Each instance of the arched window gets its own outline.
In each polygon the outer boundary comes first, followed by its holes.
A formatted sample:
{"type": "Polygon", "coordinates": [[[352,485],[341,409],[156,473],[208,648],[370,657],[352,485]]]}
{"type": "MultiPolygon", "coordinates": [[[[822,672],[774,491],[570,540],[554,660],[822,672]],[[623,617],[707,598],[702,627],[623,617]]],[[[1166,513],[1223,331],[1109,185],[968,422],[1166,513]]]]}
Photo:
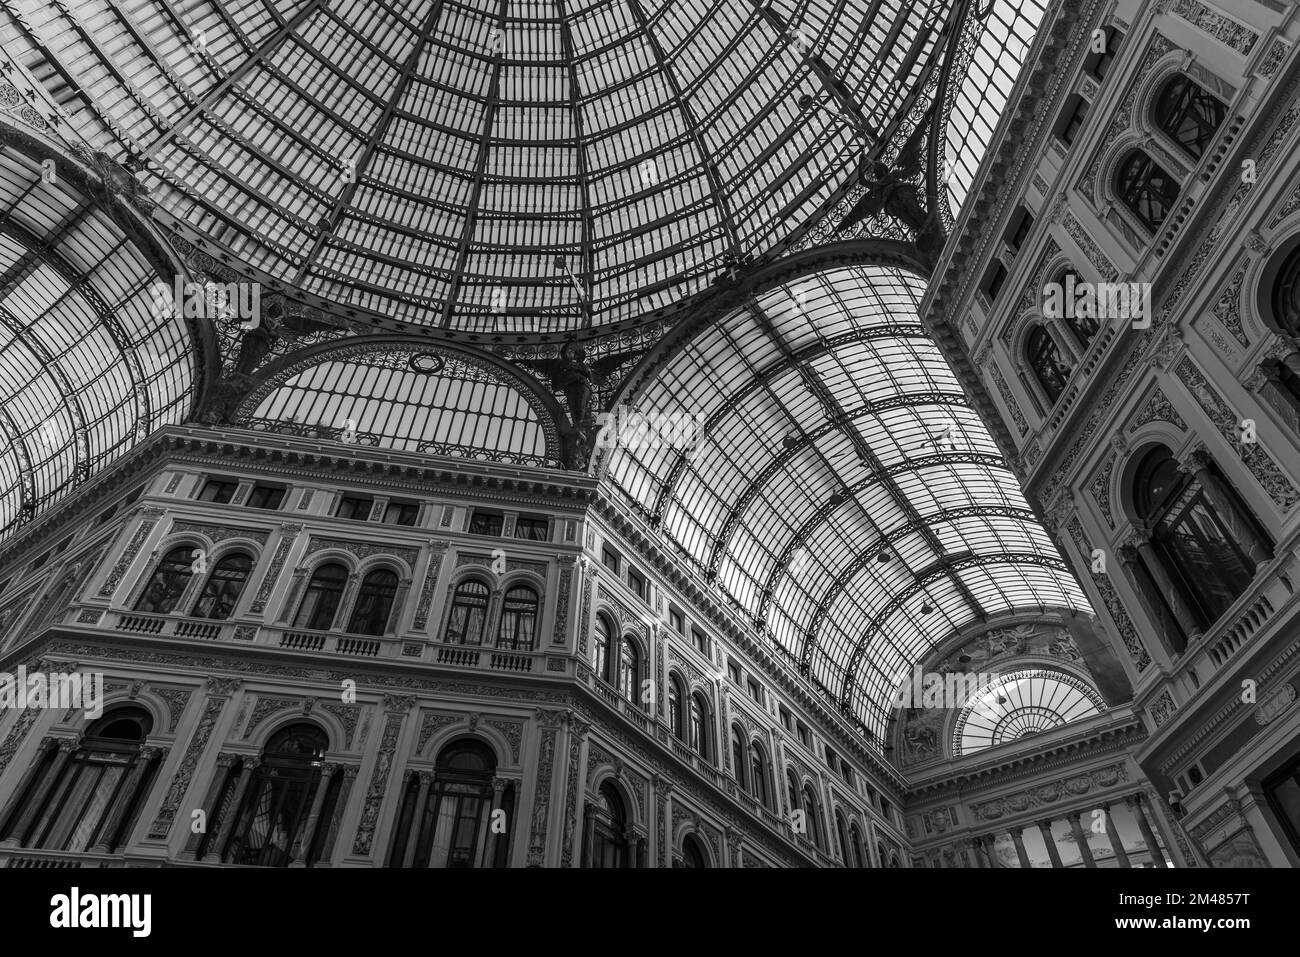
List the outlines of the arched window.
{"type": "Polygon", "coordinates": [[[1134,502],[1138,515],[1151,533],[1151,551],[1147,554],[1162,566],[1158,571],[1175,583],[1195,612],[1203,628],[1215,622],[1251,584],[1256,568],[1250,538],[1271,549],[1262,530],[1210,463],[1202,463],[1193,476],[1182,471],[1168,449],[1159,445],[1146,454],[1135,473],[1134,502]]]}
{"type": "Polygon", "coordinates": [[[155,776],[157,760],[143,751],[143,744],[153,725],[149,713],[140,707],[115,709],[92,723],[61,768],[59,748],[51,746],[37,758],[38,766],[0,829],[0,838],[16,840],[20,846],[77,852],[116,852],[128,836],[155,776]]]}
{"type": "Polygon", "coordinates": [[[837,808],[835,811],[836,834],[844,864],[849,867],[851,861],[851,852],[848,839],[848,834],[845,821],[842,812],[837,808]]]}
{"type": "Polygon", "coordinates": [[[1030,369],[1053,405],[1063,393],[1072,369],[1064,363],[1056,343],[1045,326],[1039,325],[1030,332],[1026,342],[1026,357],[1030,369]]]}
{"type": "Polygon", "coordinates": [[[593,638],[591,656],[591,662],[594,673],[600,680],[610,683],[610,657],[612,642],[612,627],[604,615],[597,615],[593,638]]]}
{"type": "Polygon", "coordinates": [[[1277,269],[1270,296],[1271,316],[1273,320],[1282,331],[1293,337],[1300,337],[1300,244],[1297,244],[1285,257],[1277,269]]]}
{"type": "MultiPolygon", "coordinates": [[[[492,779],[496,769],[496,759],[490,748],[478,741],[460,741],[447,745],[437,758],[434,781],[428,796],[415,854],[415,867],[466,868],[492,866],[486,857],[492,804],[492,779]]],[[[497,840],[505,840],[508,829],[497,840]]]]}
{"type": "Polygon", "coordinates": [[[682,856],[683,867],[697,869],[704,869],[708,866],[706,856],[693,836],[688,835],[683,839],[682,856]]]}
{"type": "Polygon", "coordinates": [[[706,718],[707,714],[707,708],[699,693],[690,695],[689,730],[689,746],[706,761],[711,759],[712,751],[706,718]]]}
{"type": "Polygon", "coordinates": [[[856,823],[850,825],[849,833],[849,837],[853,858],[853,866],[859,869],[865,867],[861,834],[856,823]]]}
{"type": "Polygon", "coordinates": [[[630,851],[627,833],[628,825],[626,812],[623,801],[611,783],[605,782],[599,789],[596,800],[590,808],[592,818],[588,829],[589,839],[588,853],[584,856],[588,866],[594,868],[624,868],[630,866],[630,851]]]}
{"type": "Polygon", "coordinates": [[[521,651],[531,651],[534,647],[539,601],[538,593],[531,587],[524,585],[517,585],[508,590],[504,598],[501,620],[498,632],[497,644],[499,648],[521,651]]]}
{"type": "Polygon", "coordinates": [[[620,643],[620,652],[618,666],[618,689],[621,695],[630,702],[639,703],[639,657],[636,644],[629,636],[624,636],[620,643]]]}
{"type": "Polygon", "coordinates": [[[294,626],[316,630],[329,630],[332,626],[348,576],[347,570],[342,564],[330,563],[319,567],[313,574],[294,620],[294,626]]]}
{"type": "Polygon", "coordinates": [[[1186,75],[1178,74],[1165,83],[1156,101],[1153,118],[1156,126],[1165,132],[1192,158],[1201,159],[1226,117],[1228,108],[1223,103],[1186,75]]]}
{"type": "MultiPolygon", "coordinates": [[[[261,761],[253,772],[239,808],[229,842],[222,857],[223,862],[247,865],[286,867],[303,851],[299,839],[303,834],[316,793],[322,782],[322,755],[328,747],[328,735],[314,724],[300,723],[283,728],[271,737],[262,753],[261,761]]],[[[323,809],[323,817],[328,821],[333,809],[323,809]]],[[[318,826],[313,837],[317,839],[322,831],[318,826]]]]}
{"type": "Polygon", "coordinates": [[[811,784],[806,784],[803,790],[803,808],[805,812],[805,824],[808,836],[819,850],[824,850],[822,835],[819,828],[818,805],[811,784]]]}
{"type": "Polygon", "coordinates": [[[1120,165],[1116,177],[1116,195],[1152,233],[1158,231],[1176,203],[1180,190],[1179,182],[1160,166],[1144,150],[1138,149],[1131,152],[1120,165]]]}
{"type": "Polygon", "coordinates": [[[1086,350],[1100,329],[1099,315],[1101,308],[1094,295],[1088,296],[1083,293],[1092,286],[1084,286],[1085,281],[1074,269],[1067,268],[1058,277],[1056,282],[1062,292],[1062,315],[1051,317],[1063,320],[1082,350],[1086,350]]]}
{"type": "Polygon", "coordinates": [[[745,774],[746,752],[741,731],[738,725],[733,725],[731,729],[731,742],[733,773],[736,782],[743,787],[745,786],[745,774]]]}
{"type": "Polygon", "coordinates": [[[395,598],[398,582],[397,574],[388,569],[376,569],[367,574],[361,585],[347,630],[353,634],[381,635],[385,633],[395,598]]]}
{"type": "Polygon", "coordinates": [[[156,567],[135,605],[136,611],[166,614],[174,610],[187,586],[193,571],[193,566],[200,554],[198,549],[187,545],[174,548],[167,552],[156,567]]]}
{"type": "Polygon", "coordinates": [[[750,791],[763,807],[768,807],[766,760],[761,747],[757,741],[751,741],[749,748],[750,779],[749,784],[750,791]]]}
{"type": "Polygon", "coordinates": [[[483,640],[490,589],[486,584],[476,579],[466,579],[457,586],[454,593],[445,639],[447,642],[469,645],[481,645],[483,640]]]}
{"type": "Polygon", "coordinates": [[[252,557],[243,553],[231,553],[222,557],[212,569],[192,612],[193,617],[221,620],[225,620],[230,617],[247,582],[252,566],[252,557]]]}
{"type": "Polygon", "coordinates": [[[790,812],[800,809],[800,802],[799,795],[800,791],[797,779],[793,771],[788,769],[787,774],[787,796],[790,812]]]}
{"type": "Polygon", "coordinates": [[[667,705],[671,734],[679,740],[685,740],[685,723],[683,719],[683,694],[680,679],[671,672],[669,676],[668,697],[667,705]]]}

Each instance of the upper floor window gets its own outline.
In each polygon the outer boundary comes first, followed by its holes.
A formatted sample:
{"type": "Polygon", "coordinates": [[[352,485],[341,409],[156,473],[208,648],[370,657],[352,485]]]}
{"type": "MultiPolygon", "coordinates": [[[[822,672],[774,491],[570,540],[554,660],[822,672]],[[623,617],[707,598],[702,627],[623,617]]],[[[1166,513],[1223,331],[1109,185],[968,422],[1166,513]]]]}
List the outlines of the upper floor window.
{"type": "Polygon", "coordinates": [[[749,678],[747,682],[747,690],[752,700],[753,700],[761,705],[763,701],[762,687],[755,679],[749,678]]]}
{"type": "Polygon", "coordinates": [[[313,574],[294,620],[294,626],[317,630],[327,630],[331,628],[348,578],[346,567],[336,563],[329,563],[318,567],[313,574]]]}
{"type": "Polygon", "coordinates": [[[1151,532],[1151,551],[1145,556],[1159,563],[1158,571],[1174,582],[1182,601],[1194,608],[1198,625],[1206,627],[1218,620],[1252,583],[1259,559],[1271,553],[1272,545],[1251,513],[1208,461],[1183,471],[1167,448],[1158,445],[1144,457],[1135,474],[1134,503],[1139,517],[1151,532]]]}
{"type": "Polygon", "coordinates": [[[778,710],[780,721],[784,728],[788,731],[793,731],[793,719],[791,714],[785,706],[780,706],[778,710]]]}
{"type": "Polygon", "coordinates": [[[470,578],[459,583],[455,590],[445,640],[452,643],[472,645],[482,645],[490,591],[486,584],[479,580],[470,578]]]}
{"type": "Polygon", "coordinates": [[[539,604],[539,594],[531,587],[524,585],[516,585],[507,591],[504,597],[497,643],[497,647],[519,651],[531,651],[534,646],[539,604]]]}
{"type": "Polygon", "coordinates": [[[1031,213],[1025,207],[1020,207],[1016,217],[1013,221],[1014,225],[1008,232],[1007,241],[1011,248],[1017,251],[1022,247],[1030,232],[1034,221],[1031,213]]]}
{"type": "Polygon", "coordinates": [[[1121,164],[1116,175],[1116,193],[1121,202],[1133,212],[1145,227],[1153,233],[1159,229],[1172,210],[1179,196],[1180,188],[1178,181],[1151,158],[1144,150],[1134,149],[1121,164]]]}
{"type": "Polygon", "coordinates": [[[514,538],[536,541],[547,541],[549,537],[549,519],[542,517],[521,516],[516,519],[514,538]]]}
{"type": "Polygon", "coordinates": [[[347,630],[353,634],[381,635],[385,633],[395,598],[399,578],[393,571],[386,569],[376,569],[367,574],[361,585],[347,630]]]}
{"type": "Polygon", "coordinates": [[[238,486],[237,481],[214,479],[209,479],[204,484],[197,498],[201,501],[223,504],[230,502],[238,486]]]}
{"type": "Polygon", "coordinates": [[[477,509],[472,512],[468,530],[472,534],[490,536],[501,536],[504,525],[504,517],[503,513],[487,512],[477,509]]]}
{"type": "Polygon", "coordinates": [[[607,547],[602,547],[602,564],[616,574],[618,574],[620,569],[620,557],[617,552],[607,547]]]}
{"type": "Polygon", "coordinates": [[[764,807],[768,807],[767,778],[766,760],[762,749],[758,742],[750,742],[749,753],[750,768],[749,773],[749,784],[750,792],[764,807]]]}
{"type": "Polygon", "coordinates": [[[390,501],[386,504],[382,518],[382,523],[405,526],[415,526],[419,511],[419,505],[415,503],[399,502],[390,501]]]}
{"type": "Polygon", "coordinates": [[[669,617],[671,628],[680,634],[684,634],[684,619],[682,613],[678,610],[674,608],[669,608],[669,617]]]}
{"type": "Polygon", "coordinates": [[[1086,119],[1089,108],[1089,102],[1081,96],[1075,95],[1067,104],[1056,129],[1057,136],[1068,146],[1073,144],[1086,119]]]}
{"type": "Polygon", "coordinates": [[[733,772],[736,782],[743,787],[745,783],[745,774],[746,752],[741,731],[738,725],[733,725],[731,731],[731,741],[733,772]]]}
{"type": "Polygon", "coordinates": [[[699,629],[692,627],[691,631],[693,644],[701,654],[709,655],[709,642],[708,637],[704,632],[699,629]]]}
{"type": "Polygon", "coordinates": [[[246,584],[253,564],[250,555],[236,552],[223,556],[213,567],[192,612],[193,617],[221,620],[229,619],[246,584]]]}
{"type": "Polygon", "coordinates": [[[815,794],[812,789],[811,784],[806,784],[803,791],[805,818],[805,824],[808,835],[818,849],[823,849],[823,838],[819,828],[818,805],[815,794]]]}
{"type": "Polygon", "coordinates": [[[674,674],[670,674],[669,679],[667,707],[671,734],[681,741],[685,736],[685,730],[683,718],[683,694],[680,679],[674,674]]]}
{"type": "Polygon", "coordinates": [[[797,722],[797,735],[801,744],[806,748],[811,749],[811,738],[809,730],[802,722],[797,722]]]}
{"type": "Polygon", "coordinates": [[[257,484],[251,489],[246,503],[248,507],[271,510],[279,509],[285,497],[286,489],[280,486],[257,484]]]}
{"type": "Polygon", "coordinates": [[[996,299],[1007,278],[1007,270],[1001,262],[995,262],[991,267],[985,278],[983,286],[985,293],[991,301],[996,299]]]}
{"type": "Polygon", "coordinates": [[[156,567],[136,603],[135,610],[160,614],[166,614],[173,611],[189,583],[198,554],[198,550],[186,545],[176,547],[168,551],[156,567]]]}
{"type": "Polygon", "coordinates": [[[709,760],[712,752],[710,744],[711,738],[706,720],[707,712],[705,704],[700,695],[698,693],[690,695],[689,708],[689,746],[704,759],[709,760]]]}
{"type": "Polygon", "coordinates": [[[1107,27],[1097,40],[1095,45],[1090,48],[1090,53],[1085,63],[1085,68],[1096,80],[1104,80],[1116,56],[1116,52],[1123,40],[1124,35],[1114,27],[1107,27]]]}
{"type": "Polygon", "coordinates": [[[374,498],[366,496],[343,496],[340,500],[335,513],[336,517],[359,520],[367,520],[373,507],[374,498]]]}
{"type": "Polygon", "coordinates": [[[830,769],[838,773],[839,767],[839,760],[835,751],[828,745],[825,747],[825,755],[827,764],[830,769]]]}
{"type": "Polygon", "coordinates": [[[632,591],[643,601],[648,601],[648,589],[647,582],[644,576],[634,569],[628,568],[628,583],[632,591]]]}
{"type": "Polygon", "coordinates": [[[738,686],[741,684],[742,673],[738,664],[734,660],[729,660],[727,668],[729,679],[738,686]]]}
{"type": "Polygon", "coordinates": [[[639,682],[640,669],[639,664],[639,654],[636,643],[629,637],[625,636],[620,643],[620,650],[618,674],[618,690],[626,700],[635,704],[639,702],[640,689],[639,682]]]}
{"type": "Polygon", "coordinates": [[[612,683],[609,671],[611,658],[612,632],[611,626],[604,615],[597,615],[593,637],[591,656],[591,662],[593,670],[598,678],[608,683],[612,683]]]}
{"type": "Polygon", "coordinates": [[[1156,100],[1153,118],[1156,126],[1167,134],[1192,158],[1199,159],[1203,156],[1226,117],[1228,108],[1223,103],[1186,75],[1177,74],[1165,83],[1156,100]]]}
{"type": "Polygon", "coordinates": [[[1026,358],[1030,369],[1053,405],[1061,397],[1072,370],[1063,360],[1057,344],[1045,326],[1039,324],[1030,333],[1026,342],[1026,358]]]}
{"type": "Polygon", "coordinates": [[[1054,282],[1060,294],[1047,296],[1044,305],[1044,317],[1063,321],[1082,350],[1086,350],[1100,329],[1099,314],[1101,310],[1094,296],[1083,295],[1081,291],[1092,287],[1083,285],[1086,280],[1070,267],[1060,273],[1054,282]]]}

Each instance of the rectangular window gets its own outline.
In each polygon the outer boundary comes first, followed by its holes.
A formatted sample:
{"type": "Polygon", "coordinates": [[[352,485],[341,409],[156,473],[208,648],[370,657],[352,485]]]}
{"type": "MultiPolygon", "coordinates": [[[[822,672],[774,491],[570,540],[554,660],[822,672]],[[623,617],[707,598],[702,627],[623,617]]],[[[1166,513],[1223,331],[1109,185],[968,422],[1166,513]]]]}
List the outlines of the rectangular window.
{"type": "Polygon", "coordinates": [[[984,288],[990,300],[995,300],[1006,280],[1007,276],[1007,271],[1000,261],[994,264],[987,277],[984,288]]]}
{"type": "Polygon", "coordinates": [[[549,519],[542,517],[519,516],[516,521],[514,538],[535,541],[548,541],[550,528],[549,519]]]}
{"type": "Polygon", "coordinates": [[[374,500],[371,496],[343,496],[340,501],[335,513],[336,517],[363,521],[368,519],[374,500]]]}
{"type": "Polygon", "coordinates": [[[732,682],[739,686],[741,682],[741,670],[738,664],[729,660],[728,665],[728,674],[732,682]]]}
{"type": "Polygon", "coordinates": [[[414,526],[419,512],[419,505],[414,503],[398,502],[391,501],[386,505],[382,519],[383,523],[393,525],[414,526]]]}
{"type": "Polygon", "coordinates": [[[793,719],[791,714],[785,706],[780,706],[778,710],[781,723],[788,732],[793,730],[793,719]]]}
{"type": "Polygon", "coordinates": [[[249,507],[263,509],[274,510],[280,508],[287,490],[283,487],[257,484],[251,491],[246,503],[249,507]]]}
{"type": "Polygon", "coordinates": [[[828,745],[825,749],[825,756],[828,767],[833,771],[838,772],[839,766],[838,756],[834,750],[828,745]]]}
{"type": "Polygon", "coordinates": [[[760,684],[751,677],[747,682],[747,689],[750,696],[753,700],[761,705],[763,701],[762,688],[760,684]]]}
{"type": "Polygon", "coordinates": [[[629,568],[628,573],[628,583],[633,592],[644,602],[648,600],[648,590],[646,578],[635,569],[629,568]]]}
{"type": "Polygon", "coordinates": [[[1300,758],[1271,776],[1263,784],[1263,789],[1267,797],[1269,806],[1282,823],[1287,837],[1295,851],[1300,852],[1300,758]]]}
{"type": "Polygon", "coordinates": [[[1033,218],[1029,211],[1022,208],[1021,213],[1008,239],[1010,246],[1017,251],[1022,247],[1032,228],[1033,218]]]}
{"type": "Polygon", "coordinates": [[[854,787],[854,773],[852,767],[845,762],[842,766],[842,775],[845,781],[850,787],[854,787]]]}
{"type": "Polygon", "coordinates": [[[616,574],[619,574],[620,564],[620,556],[615,551],[605,546],[602,550],[602,564],[616,574]]]}
{"type": "Polygon", "coordinates": [[[811,749],[811,738],[809,730],[801,721],[797,725],[797,735],[801,744],[806,748],[811,749]]]}
{"type": "Polygon", "coordinates": [[[1093,50],[1085,64],[1085,69],[1095,78],[1100,81],[1105,79],[1115,58],[1117,50],[1122,43],[1124,35],[1113,27],[1107,27],[1104,32],[1104,40],[1100,51],[1093,50]]]}
{"type": "Polygon", "coordinates": [[[1057,128],[1057,135],[1067,146],[1072,145],[1086,118],[1089,106],[1088,101],[1079,96],[1074,96],[1072,106],[1068,105],[1062,119],[1057,128]]]}
{"type": "Polygon", "coordinates": [[[890,803],[882,796],[880,802],[881,813],[888,819],[892,820],[890,803]]]}
{"type": "Polygon", "coordinates": [[[682,614],[678,609],[670,608],[669,613],[670,622],[672,629],[680,634],[684,634],[684,619],[682,614]]]}
{"type": "Polygon", "coordinates": [[[693,643],[699,652],[707,656],[709,655],[709,640],[707,635],[697,628],[691,629],[693,643]]]}
{"type": "Polygon", "coordinates": [[[501,536],[504,525],[504,515],[500,513],[474,510],[471,516],[468,530],[470,534],[490,536],[501,536]]]}
{"type": "Polygon", "coordinates": [[[204,483],[197,500],[221,504],[230,503],[238,486],[238,482],[216,479],[210,479],[204,483]]]}

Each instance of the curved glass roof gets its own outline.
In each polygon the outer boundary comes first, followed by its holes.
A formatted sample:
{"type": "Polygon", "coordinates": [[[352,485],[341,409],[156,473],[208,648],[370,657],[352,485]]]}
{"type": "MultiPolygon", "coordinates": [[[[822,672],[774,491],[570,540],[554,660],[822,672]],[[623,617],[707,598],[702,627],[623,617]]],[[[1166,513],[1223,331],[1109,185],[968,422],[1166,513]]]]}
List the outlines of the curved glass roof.
{"type": "Polygon", "coordinates": [[[7,534],[122,454],[157,427],[182,421],[193,401],[195,358],[191,336],[182,321],[155,312],[152,283],[160,279],[148,259],[104,210],[57,171],[51,179],[36,159],[9,147],[0,148],[0,535],[7,534]]]}
{"type": "Polygon", "coordinates": [[[693,449],[618,445],[608,455],[608,478],[771,636],[771,640],[879,740],[887,725],[890,698],[902,673],[954,630],[986,615],[1036,605],[1086,609],[1082,593],[1019,492],[1019,487],[933,340],[916,319],[923,283],[891,268],[855,267],[832,271],[765,293],[685,345],[640,396],[636,412],[700,415],[705,433],[693,449]]]}
{"type": "Polygon", "coordinates": [[[1032,668],[1004,675],[978,690],[959,715],[953,734],[953,754],[959,756],[1053,729],[1069,722],[1081,720],[1101,713],[1105,706],[1097,692],[1081,679],[1067,673],[1032,668]]]}
{"type": "Polygon", "coordinates": [[[494,0],[330,0],[194,2],[86,0],[72,6],[38,5],[10,28],[57,65],[40,71],[61,102],[73,83],[93,108],[76,113],[76,130],[114,158],[143,161],[142,181],[162,208],[228,245],[243,259],[311,292],[408,321],[479,331],[560,332],[633,317],[703,289],[735,259],[767,250],[806,222],[856,167],[863,148],[862,129],[885,129],[926,72],[953,0],[545,0],[521,4],[494,0]]]}

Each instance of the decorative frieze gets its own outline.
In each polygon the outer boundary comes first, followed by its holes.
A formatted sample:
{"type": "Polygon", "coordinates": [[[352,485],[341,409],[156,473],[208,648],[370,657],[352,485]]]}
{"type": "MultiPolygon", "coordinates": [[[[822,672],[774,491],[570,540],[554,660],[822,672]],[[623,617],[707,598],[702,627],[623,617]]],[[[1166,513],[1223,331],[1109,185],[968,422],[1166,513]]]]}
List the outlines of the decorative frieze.
{"type": "Polygon", "coordinates": [[[367,542],[356,542],[343,539],[312,536],[304,554],[304,558],[326,549],[336,549],[350,553],[360,560],[376,555],[394,556],[403,560],[409,569],[414,566],[418,553],[417,549],[409,547],[383,543],[367,542]]]}
{"type": "Polygon", "coordinates": [[[1182,418],[1162,390],[1157,387],[1153,391],[1134,418],[1129,423],[1127,430],[1131,434],[1142,426],[1153,421],[1165,421],[1184,432],[1188,429],[1182,418]]]}
{"type": "Polygon", "coordinates": [[[396,712],[389,710],[386,716],[375,764],[365,798],[361,818],[351,852],[357,855],[367,855],[371,852],[381,804],[385,794],[398,738],[405,715],[405,710],[396,712]]]}
{"type": "Polygon", "coordinates": [[[126,572],[157,523],[157,516],[162,514],[162,509],[146,510],[154,516],[146,518],[137,529],[130,541],[99,590],[99,597],[111,597],[126,572]]]}
{"type": "Polygon", "coordinates": [[[526,862],[528,867],[542,867],[545,862],[545,840],[552,787],[554,760],[558,731],[559,712],[541,712],[539,716],[541,735],[536,786],[533,800],[528,853],[526,862]]]}
{"type": "Polygon", "coordinates": [[[257,615],[263,612],[284,566],[291,547],[302,530],[302,525],[293,524],[282,526],[281,538],[256,595],[250,606],[250,612],[257,615]]]}
{"type": "MultiPolygon", "coordinates": [[[[573,569],[570,564],[564,564],[560,566],[556,611],[556,616],[552,644],[563,644],[565,640],[573,569]]],[[[557,556],[561,561],[565,556],[557,556]]]]}
{"type": "Polygon", "coordinates": [[[1081,249],[1092,265],[1105,281],[1113,282],[1118,279],[1119,271],[1111,262],[1093,238],[1072,214],[1067,212],[1063,221],[1063,225],[1067,233],[1081,249]]]}
{"type": "Polygon", "coordinates": [[[1212,308],[1212,313],[1230,334],[1243,346],[1249,345],[1249,340],[1244,331],[1241,318],[1241,291],[1245,276],[1252,260],[1246,258],[1232,277],[1229,283],[1212,308]]]}
{"type": "Polygon", "coordinates": [[[1244,56],[1249,54],[1260,35],[1243,24],[1209,7],[1197,0],[1174,0],[1173,13],[1244,56]]]}
{"type": "Polygon", "coordinates": [[[1162,726],[1178,709],[1169,690],[1164,688],[1159,696],[1146,709],[1157,727],[1162,726]]]}
{"type": "Polygon", "coordinates": [[[1112,511],[1110,490],[1113,471],[1116,461],[1116,457],[1112,455],[1106,461],[1089,484],[1089,491],[1097,505],[1106,523],[1113,528],[1115,524],[1112,511]]]}
{"type": "Polygon", "coordinates": [[[430,552],[424,580],[421,589],[413,622],[413,628],[417,630],[424,629],[428,622],[432,599],[438,583],[442,562],[448,548],[448,542],[435,540],[430,543],[430,552]]]}
{"type": "Polygon", "coordinates": [[[229,698],[223,690],[213,689],[205,701],[202,715],[177,768],[158,814],[150,828],[149,839],[165,839],[169,833],[179,807],[189,786],[195,769],[207,745],[220,714],[229,698]]]}
{"type": "Polygon", "coordinates": [[[1087,773],[1041,784],[1034,787],[971,806],[974,815],[978,820],[991,821],[1025,813],[1037,808],[1045,808],[1099,791],[1108,789],[1129,780],[1125,763],[1119,762],[1087,773]]]}

